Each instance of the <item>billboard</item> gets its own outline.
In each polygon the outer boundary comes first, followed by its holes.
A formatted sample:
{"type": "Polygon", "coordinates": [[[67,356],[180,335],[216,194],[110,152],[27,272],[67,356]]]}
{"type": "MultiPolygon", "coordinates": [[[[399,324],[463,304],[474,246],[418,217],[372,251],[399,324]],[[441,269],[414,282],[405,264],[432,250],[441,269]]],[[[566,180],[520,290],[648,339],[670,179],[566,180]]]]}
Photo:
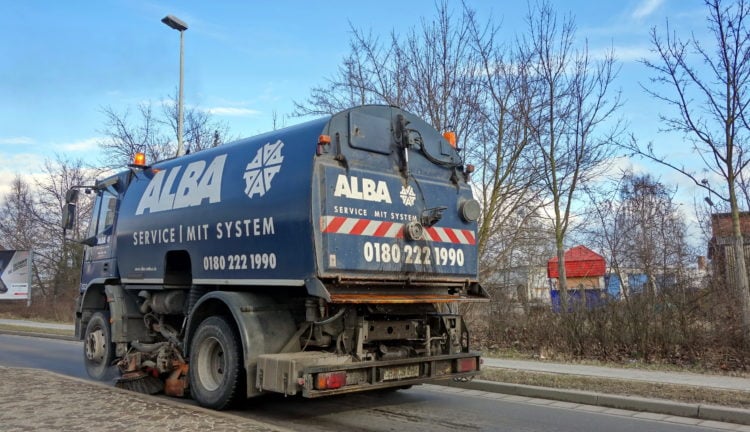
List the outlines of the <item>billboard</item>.
{"type": "Polygon", "coordinates": [[[11,250],[0,250],[0,300],[25,300],[29,299],[30,292],[31,270],[31,255],[30,251],[11,250]]]}

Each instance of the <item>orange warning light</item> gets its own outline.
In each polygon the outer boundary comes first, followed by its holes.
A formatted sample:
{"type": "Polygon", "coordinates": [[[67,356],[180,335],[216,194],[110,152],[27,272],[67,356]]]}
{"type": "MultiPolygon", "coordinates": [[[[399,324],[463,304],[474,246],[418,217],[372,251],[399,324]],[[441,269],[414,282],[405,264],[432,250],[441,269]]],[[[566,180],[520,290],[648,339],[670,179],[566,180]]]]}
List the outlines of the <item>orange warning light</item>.
{"type": "Polygon", "coordinates": [[[132,165],[136,167],[145,167],[146,165],[146,160],[145,153],[141,152],[137,152],[134,156],[132,165]]]}
{"type": "Polygon", "coordinates": [[[443,136],[453,148],[456,148],[457,144],[456,136],[455,132],[451,131],[447,131],[443,133],[443,136]]]}

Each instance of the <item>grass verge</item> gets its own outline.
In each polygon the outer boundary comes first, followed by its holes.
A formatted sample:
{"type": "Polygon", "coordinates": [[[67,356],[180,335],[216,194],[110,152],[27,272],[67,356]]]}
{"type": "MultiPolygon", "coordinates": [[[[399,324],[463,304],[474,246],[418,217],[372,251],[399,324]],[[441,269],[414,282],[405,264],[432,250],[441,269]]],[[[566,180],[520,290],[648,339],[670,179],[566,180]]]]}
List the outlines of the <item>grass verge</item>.
{"type": "Polygon", "coordinates": [[[69,320],[56,320],[50,319],[40,318],[36,316],[27,316],[20,314],[0,311],[0,319],[21,320],[27,320],[41,323],[62,324],[73,324],[72,318],[69,320]]]}
{"type": "Polygon", "coordinates": [[[663,399],[687,403],[697,403],[744,408],[750,408],[750,392],[704,388],[700,387],[632,381],[595,377],[587,377],[539,372],[531,372],[508,369],[494,368],[484,368],[480,379],[500,382],[563,389],[569,389],[627,396],[663,399]]]}
{"type": "Polygon", "coordinates": [[[44,328],[23,326],[17,325],[6,325],[0,324],[0,330],[13,331],[29,333],[48,334],[60,335],[65,336],[74,336],[74,331],[70,330],[44,328]]]}

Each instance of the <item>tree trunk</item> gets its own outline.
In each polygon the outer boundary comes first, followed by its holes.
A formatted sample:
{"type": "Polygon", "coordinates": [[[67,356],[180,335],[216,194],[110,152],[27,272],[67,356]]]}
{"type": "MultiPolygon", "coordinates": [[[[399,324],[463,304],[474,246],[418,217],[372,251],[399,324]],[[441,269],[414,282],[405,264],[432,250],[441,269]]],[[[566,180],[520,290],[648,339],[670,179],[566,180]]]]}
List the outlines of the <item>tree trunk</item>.
{"type": "Polygon", "coordinates": [[[734,278],[736,282],[736,294],[738,298],[741,311],[743,334],[743,342],[746,347],[750,346],[750,290],[747,271],[743,236],[741,230],[739,210],[736,206],[732,206],[732,222],[733,234],[732,239],[735,261],[734,278]]]}
{"type": "Polygon", "coordinates": [[[569,303],[568,298],[567,276],[565,266],[564,251],[565,253],[563,242],[561,237],[558,237],[556,241],[558,264],[557,262],[558,270],[558,284],[561,312],[565,313],[568,312],[569,303]]]}

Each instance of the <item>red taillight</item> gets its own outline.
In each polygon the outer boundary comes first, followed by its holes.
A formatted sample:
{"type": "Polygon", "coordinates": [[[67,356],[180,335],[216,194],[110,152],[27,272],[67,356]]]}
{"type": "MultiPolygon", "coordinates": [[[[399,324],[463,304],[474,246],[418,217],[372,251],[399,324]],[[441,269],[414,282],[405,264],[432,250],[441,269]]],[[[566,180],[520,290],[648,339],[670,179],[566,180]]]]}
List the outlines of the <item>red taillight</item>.
{"type": "Polygon", "coordinates": [[[478,370],[477,366],[477,362],[475,356],[470,358],[462,358],[456,360],[456,373],[468,372],[478,370]]]}
{"type": "Polygon", "coordinates": [[[316,378],[315,383],[315,389],[319,390],[332,389],[336,389],[341,387],[346,384],[346,372],[330,372],[328,373],[319,373],[316,378]]]}

